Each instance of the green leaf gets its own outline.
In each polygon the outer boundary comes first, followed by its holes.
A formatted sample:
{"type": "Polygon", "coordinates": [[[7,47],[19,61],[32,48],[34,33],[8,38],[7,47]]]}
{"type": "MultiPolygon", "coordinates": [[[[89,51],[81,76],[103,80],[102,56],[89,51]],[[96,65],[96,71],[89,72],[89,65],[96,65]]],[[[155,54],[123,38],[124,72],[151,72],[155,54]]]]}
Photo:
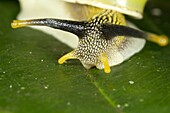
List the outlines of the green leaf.
{"type": "MultiPolygon", "coordinates": [[[[155,44],[148,42],[145,47],[141,52],[119,66],[112,67],[112,72],[109,74],[105,74],[102,70],[98,70],[95,68],[88,70],[84,69],[78,60],[71,60],[60,66],[56,60],[66,53],[72,50],[51,36],[36,30],[30,28],[12,29],[10,27],[10,23],[16,16],[19,11],[19,6],[18,2],[5,0],[7,1],[0,1],[0,10],[1,14],[0,17],[0,113],[169,113],[170,109],[170,51],[170,44],[166,47],[160,47],[155,44]]],[[[170,35],[169,29],[170,29],[169,0],[154,0],[147,4],[145,16],[144,20],[139,20],[129,19],[136,23],[140,28],[160,34],[170,35]],[[160,8],[161,12],[161,16],[157,16],[153,15],[153,8],[160,8]]]]}

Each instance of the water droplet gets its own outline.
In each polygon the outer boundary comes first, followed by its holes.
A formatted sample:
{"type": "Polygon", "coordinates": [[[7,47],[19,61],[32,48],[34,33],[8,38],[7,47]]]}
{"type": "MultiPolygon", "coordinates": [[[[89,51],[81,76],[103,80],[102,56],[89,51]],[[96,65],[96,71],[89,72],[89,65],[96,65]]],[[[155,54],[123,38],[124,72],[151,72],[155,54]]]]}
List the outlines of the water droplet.
{"type": "Polygon", "coordinates": [[[25,90],[25,87],[22,87],[19,89],[24,90],[25,90]]]}
{"type": "Polygon", "coordinates": [[[154,57],[156,56],[151,56],[152,59],[156,58],[154,57]]]}
{"type": "Polygon", "coordinates": [[[9,88],[12,88],[14,86],[10,85],[9,88]]]}
{"type": "Polygon", "coordinates": [[[17,93],[20,93],[20,90],[18,90],[17,93]]]}
{"type": "Polygon", "coordinates": [[[162,12],[159,8],[154,8],[151,10],[151,14],[155,16],[161,16],[162,12]]]}
{"type": "Polygon", "coordinates": [[[129,104],[127,103],[124,104],[125,107],[129,107],[129,104]]]}
{"type": "Polygon", "coordinates": [[[71,104],[71,102],[67,102],[67,105],[70,106],[71,104]]]}
{"type": "Polygon", "coordinates": [[[120,108],[122,106],[119,104],[117,104],[117,108],[120,108]]]}
{"type": "Polygon", "coordinates": [[[36,80],[39,78],[35,77],[35,81],[36,80]]]}
{"type": "Polygon", "coordinates": [[[139,65],[141,63],[138,62],[135,64],[139,65]]]}
{"type": "Polygon", "coordinates": [[[151,93],[153,91],[149,90],[148,93],[151,93]]]}
{"type": "Polygon", "coordinates": [[[158,69],[155,71],[160,72],[160,70],[158,69]]]}
{"type": "Polygon", "coordinates": [[[116,89],[112,89],[112,91],[116,91],[116,89]]]}
{"type": "Polygon", "coordinates": [[[129,81],[129,84],[134,84],[134,81],[129,81]]]}
{"type": "Polygon", "coordinates": [[[141,99],[138,100],[141,102],[143,102],[145,100],[141,98],[141,99]]]}
{"type": "Polygon", "coordinates": [[[44,85],[44,88],[47,89],[48,89],[49,85],[44,85]]]}

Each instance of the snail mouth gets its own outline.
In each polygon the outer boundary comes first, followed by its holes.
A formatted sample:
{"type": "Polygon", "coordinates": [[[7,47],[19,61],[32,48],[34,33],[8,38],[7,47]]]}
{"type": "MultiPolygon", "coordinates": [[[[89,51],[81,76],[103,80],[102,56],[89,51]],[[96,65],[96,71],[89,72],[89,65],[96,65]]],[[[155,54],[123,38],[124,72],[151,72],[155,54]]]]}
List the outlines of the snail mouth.
{"type": "MultiPolygon", "coordinates": [[[[108,55],[106,53],[102,53],[99,57],[95,57],[95,60],[98,59],[100,63],[96,62],[98,63],[90,61],[89,62],[81,59],[80,60],[82,64],[86,69],[90,69],[90,68],[95,66],[99,69],[103,69],[104,68],[105,73],[110,73],[111,71],[109,64],[108,55]]],[[[64,64],[62,63],[66,62],[66,60],[73,59],[79,59],[75,54],[76,50],[74,50],[61,57],[58,61],[59,64],[64,64]]]]}

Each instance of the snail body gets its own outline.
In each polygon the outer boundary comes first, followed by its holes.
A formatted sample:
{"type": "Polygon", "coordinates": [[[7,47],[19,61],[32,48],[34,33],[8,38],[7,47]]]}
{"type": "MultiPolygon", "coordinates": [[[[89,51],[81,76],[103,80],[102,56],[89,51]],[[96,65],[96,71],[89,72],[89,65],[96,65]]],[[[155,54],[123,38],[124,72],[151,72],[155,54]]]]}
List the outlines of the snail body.
{"type": "MultiPolygon", "coordinates": [[[[86,20],[68,20],[48,18],[39,19],[23,20],[16,20],[11,24],[13,28],[16,28],[26,26],[35,26],[39,25],[42,26],[46,26],[66,31],[75,34],[79,39],[78,46],[72,51],[60,58],[58,61],[59,64],[63,64],[66,60],[71,59],[79,59],[85,68],[88,69],[95,66],[99,69],[104,69],[105,73],[110,73],[111,70],[110,67],[121,63],[133,55],[138,52],[143,48],[145,43],[145,39],[155,42],[163,46],[167,44],[167,37],[163,37],[153,34],[144,32],[131,27],[127,24],[125,18],[120,12],[131,10],[130,8],[119,10],[120,6],[117,6],[117,11],[114,10],[110,7],[107,9],[89,6],[90,5],[94,5],[94,3],[104,3],[102,2],[94,2],[97,0],[92,0],[93,2],[86,0],[85,1],[79,0],[66,0],[68,1],[81,3],[89,5],[82,5],[82,7],[87,12],[83,15],[86,20]]],[[[139,7],[139,10],[134,10],[133,16],[141,18],[141,16],[143,9],[139,7]]],[[[144,8],[145,1],[142,5],[144,8]]],[[[105,5],[101,5],[106,7],[106,2],[105,5]]],[[[116,8],[115,4],[113,8],[116,8]]],[[[130,14],[128,11],[126,14],[130,14]]]]}

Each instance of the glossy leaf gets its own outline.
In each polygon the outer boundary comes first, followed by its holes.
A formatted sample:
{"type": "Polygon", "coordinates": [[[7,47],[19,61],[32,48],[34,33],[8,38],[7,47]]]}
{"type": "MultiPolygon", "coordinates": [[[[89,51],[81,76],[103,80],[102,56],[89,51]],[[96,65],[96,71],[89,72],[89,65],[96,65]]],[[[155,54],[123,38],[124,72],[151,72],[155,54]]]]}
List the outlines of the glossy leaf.
{"type": "MultiPolygon", "coordinates": [[[[10,23],[16,16],[19,11],[19,4],[15,1],[6,1],[0,1],[0,13],[1,11],[0,20],[0,113],[169,113],[170,109],[170,44],[166,47],[160,47],[155,44],[148,42],[142,51],[119,66],[112,67],[112,72],[109,74],[105,74],[102,70],[98,70],[95,68],[88,70],[84,69],[78,60],[71,60],[60,66],[56,60],[66,53],[72,50],[51,36],[39,31],[30,28],[12,29],[10,27],[10,23]]],[[[140,28],[160,34],[164,33],[170,37],[169,28],[170,30],[170,23],[169,21],[170,17],[169,13],[170,7],[168,7],[169,1],[167,0],[157,0],[153,1],[150,1],[147,6],[144,20],[140,20],[129,19],[135,22],[140,28]],[[156,9],[161,11],[160,15],[156,15],[152,12],[156,9]]]]}

